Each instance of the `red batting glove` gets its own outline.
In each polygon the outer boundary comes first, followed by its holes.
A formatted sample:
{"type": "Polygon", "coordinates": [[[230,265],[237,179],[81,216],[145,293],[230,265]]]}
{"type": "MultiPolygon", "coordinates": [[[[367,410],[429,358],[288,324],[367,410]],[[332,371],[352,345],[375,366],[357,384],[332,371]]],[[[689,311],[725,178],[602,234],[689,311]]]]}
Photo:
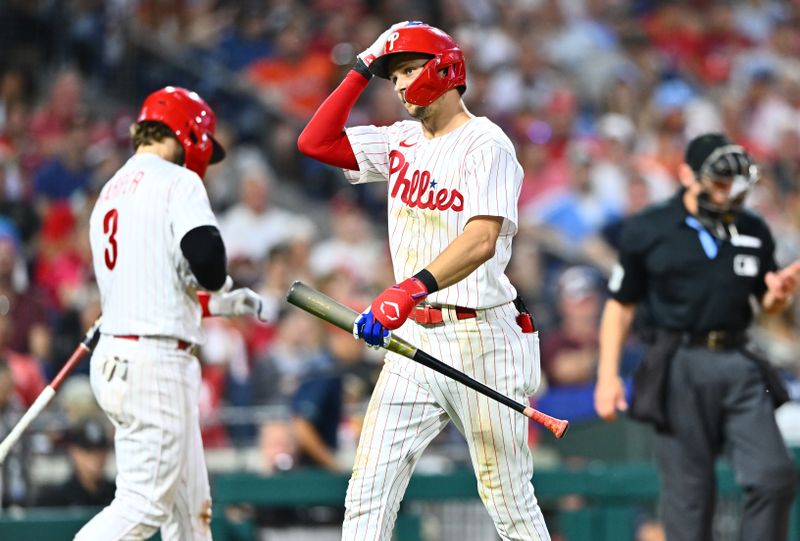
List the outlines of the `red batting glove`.
{"type": "Polygon", "coordinates": [[[371,309],[374,317],[385,329],[392,330],[399,328],[408,318],[413,308],[429,294],[427,288],[420,280],[412,277],[383,291],[371,304],[371,309]]]}

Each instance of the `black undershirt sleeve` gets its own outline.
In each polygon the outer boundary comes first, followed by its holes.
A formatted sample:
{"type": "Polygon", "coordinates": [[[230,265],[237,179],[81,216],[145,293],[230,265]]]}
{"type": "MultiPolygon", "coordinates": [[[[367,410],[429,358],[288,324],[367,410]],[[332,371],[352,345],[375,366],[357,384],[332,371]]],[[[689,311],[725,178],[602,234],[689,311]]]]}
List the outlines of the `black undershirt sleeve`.
{"type": "Polygon", "coordinates": [[[219,231],[215,226],[206,225],[195,228],[186,233],[180,242],[182,252],[199,284],[204,288],[210,291],[219,290],[224,284],[227,276],[225,247],[219,231]]]}

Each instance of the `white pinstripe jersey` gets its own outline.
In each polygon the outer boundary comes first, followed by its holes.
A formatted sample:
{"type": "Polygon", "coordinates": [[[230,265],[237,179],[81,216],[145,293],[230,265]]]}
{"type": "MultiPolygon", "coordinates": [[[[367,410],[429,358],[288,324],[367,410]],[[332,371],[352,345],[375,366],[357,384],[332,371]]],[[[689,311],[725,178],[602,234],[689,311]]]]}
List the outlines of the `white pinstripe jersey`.
{"type": "Polygon", "coordinates": [[[101,296],[103,318],[101,330],[104,334],[168,336],[196,343],[202,342],[201,311],[195,295],[187,291],[178,273],[179,265],[184,258],[180,248],[180,240],[188,231],[203,225],[217,226],[203,183],[195,173],[152,154],[139,154],[133,156],[103,187],[90,217],[90,237],[95,273],[101,296]]]}
{"type": "Polygon", "coordinates": [[[512,239],[517,230],[517,203],[521,188],[523,173],[511,142],[498,126],[483,116],[471,119],[454,131],[432,139],[425,139],[420,122],[402,121],[386,127],[366,126],[347,128],[346,133],[358,161],[359,171],[345,170],[345,175],[352,184],[369,182],[388,181],[388,223],[390,247],[396,281],[404,280],[427,266],[462,232],[469,219],[479,215],[504,217],[494,256],[463,280],[428,297],[429,303],[481,308],[496,306],[513,300],[517,293],[504,273],[510,258],[512,239]]]}

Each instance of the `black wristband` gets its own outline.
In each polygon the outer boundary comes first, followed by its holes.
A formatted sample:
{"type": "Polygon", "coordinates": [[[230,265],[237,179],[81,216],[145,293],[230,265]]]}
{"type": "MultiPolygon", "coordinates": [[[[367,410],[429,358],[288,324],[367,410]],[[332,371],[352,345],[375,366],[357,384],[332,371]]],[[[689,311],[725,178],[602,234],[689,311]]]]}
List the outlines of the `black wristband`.
{"type": "Polygon", "coordinates": [[[370,71],[368,67],[361,58],[357,58],[356,62],[352,69],[363,76],[369,81],[373,76],[372,72],[370,71]]]}
{"type": "Polygon", "coordinates": [[[434,276],[427,269],[423,269],[413,276],[413,277],[419,280],[426,288],[429,295],[439,290],[438,284],[434,276]]]}

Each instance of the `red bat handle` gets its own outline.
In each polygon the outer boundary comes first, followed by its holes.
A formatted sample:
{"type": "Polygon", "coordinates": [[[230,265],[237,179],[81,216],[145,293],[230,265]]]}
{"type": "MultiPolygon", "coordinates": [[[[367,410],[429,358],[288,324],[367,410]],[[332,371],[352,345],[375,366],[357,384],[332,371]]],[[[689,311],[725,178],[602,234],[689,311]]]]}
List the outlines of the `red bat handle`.
{"type": "Polygon", "coordinates": [[[566,420],[555,418],[529,406],[524,409],[522,413],[543,426],[553,433],[556,438],[562,438],[566,433],[569,427],[569,422],[566,420]]]}

